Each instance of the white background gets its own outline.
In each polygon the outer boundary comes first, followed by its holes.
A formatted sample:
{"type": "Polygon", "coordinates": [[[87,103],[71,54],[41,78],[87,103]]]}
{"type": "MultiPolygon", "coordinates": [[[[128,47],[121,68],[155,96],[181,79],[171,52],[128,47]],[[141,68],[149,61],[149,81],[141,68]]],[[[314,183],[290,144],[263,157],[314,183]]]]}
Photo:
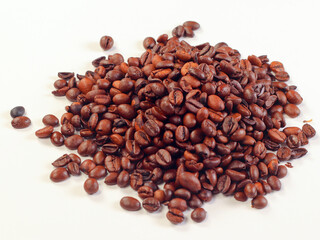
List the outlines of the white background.
{"type": "Polygon", "coordinates": [[[63,98],[54,97],[51,93],[58,71],[70,71],[82,74],[88,69],[92,70],[91,61],[102,55],[121,52],[126,59],[130,56],[140,56],[143,50],[142,43],[145,36],[156,37],[163,33],[170,33],[172,28],[188,20],[197,20],[202,28],[196,32],[196,38],[187,40],[194,45],[208,41],[212,44],[222,41],[239,50],[244,58],[252,54],[258,55],[267,54],[269,59],[282,61],[291,77],[290,84],[296,84],[305,101],[300,105],[303,114],[298,118],[287,121],[288,125],[302,126],[304,119],[313,119],[312,124],[319,132],[319,72],[320,68],[319,1],[186,1],[66,1],[21,0],[17,1],[1,1],[0,14],[1,39],[0,44],[0,129],[1,168],[0,173],[0,240],[23,239],[123,239],[127,238],[134,239],[196,239],[201,238],[212,239],[317,239],[320,221],[319,184],[320,161],[319,156],[319,135],[310,141],[309,152],[304,158],[292,161],[294,168],[290,169],[287,177],[283,179],[281,191],[267,195],[269,205],[263,210],[251,209],[249,201],[243,203],[235,201],[232,197],[218,196],[204,206],[208,213],[206,221],[201,224],[193,223],[186,211],[188,218],[184,224],[177,226],[171,225],[165,218],[165,210],[151,215],[142,210],[136,213],[123,211],[118,204],[123,195],[137,195],[133,190],[107,186],[101,180],[99,193],[92,196],[86,195],[82,186],[86,176],[72,177],[63,183],[55,184],[48,179],[53,168],[51,162],[68,151],[65,147],[56,148],[52,146],[49,140],[38,140],[33,133],[42,126],[41,119],[46,114],[51,113],[61,116],[68,101],[63,98]],[[11,128],[9,110],[16,105],[24,105],[33,125],[26,129],[18,130],[11,128]],[[99,38],[104,35],[111,35],[116,43],[110,52],[104,53],[99,46],[99,38]]]}

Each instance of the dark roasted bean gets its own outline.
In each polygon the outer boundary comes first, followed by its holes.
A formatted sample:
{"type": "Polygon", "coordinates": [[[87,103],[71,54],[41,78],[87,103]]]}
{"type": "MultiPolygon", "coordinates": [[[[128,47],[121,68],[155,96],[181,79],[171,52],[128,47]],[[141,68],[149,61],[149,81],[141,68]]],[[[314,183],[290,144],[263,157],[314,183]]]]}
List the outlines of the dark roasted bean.
{"type": "Polygon", "coordinates": [[[140,202],[136,199],[132,197],[130,197],[126,196],[128,197],[123,197],[120,201],[120,206],[124,209],[130,211],[137,211],[141,209],[141,205],[140,202]]]}

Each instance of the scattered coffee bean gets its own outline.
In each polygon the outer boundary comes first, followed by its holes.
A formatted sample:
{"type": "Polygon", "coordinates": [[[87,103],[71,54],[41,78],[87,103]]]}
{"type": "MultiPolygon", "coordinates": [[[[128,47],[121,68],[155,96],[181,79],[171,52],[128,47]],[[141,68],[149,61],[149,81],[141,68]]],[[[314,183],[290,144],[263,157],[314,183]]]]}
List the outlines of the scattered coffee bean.
{"type": "Polygon", "coordinates": [[[31,121],[28,117],[24,116],[17,116],[19,117],[15,117],[11,122],[12,127],[18,129],[26,128],[26,127],[30,126],[31,122],[31,121]]]}
{"type": "Polygon", "coordinates": [[[112,48],[114,42],[112,37],[108,36],[103,36],[100,40],[100,45],[103,50],[105,50],[105,51],[110,49],[111,48],[112,48]]]}
{"type": "Polygon", "coordinates": [[[253,208],[261,209],[267,206],[268,202],[266,198],[264,196],[260,195],[257,196],[253,199],[252,199],[251,203],[253,208]]]}
{"type": "Polygon", "coordinates": [[[191,216],[192,220],[199,223],[205,220],[206,216],[206,212],[207,213],[203,208],[197,208],[193,210],[191,214],[191,216]]]}
{"type": "Polygon", "coordinates": [[[86,192],[90,195],[94,194],[95,193],[99,190],[99,185],[96,179],[94,178],[88,178],[84,183],[84,188],[86,192]]]}
{"type": "Polygon", "coordinates": [[[137,211],[141,209],[141,205],[139,201],[136,199],[132,197],[126,196],[128,197],[123,197],[120,201],[120,206],[124,209],[130,211],[137,211]]]}
{"type": "Polygon", "coordinates": [[[55,169],[51,172],[50,177],[50,179],[54,182],[60,182],[66,180],[68,177],[69,179],[69,174],[67,170],[65,168],[61,167],[55,169]]]}
{"type": "Polygon", "coordinates": [[[25,110],[24,107],[20,106],[16,106],[18,107],[14,107],[10,112],[11,117],[14,118],[21,116],[23,116],[25,114],[25,110]]]}
{"type": "Polygon", "coordinates": [[[184,219],[184,215],[183,215],[182,211],[181,211],[177,209],[171,208],[173,209],[169,209],[168,213],[166,215],[167,219],[172,223],[174,224],[178,224],[182,223],[184,219]]]}

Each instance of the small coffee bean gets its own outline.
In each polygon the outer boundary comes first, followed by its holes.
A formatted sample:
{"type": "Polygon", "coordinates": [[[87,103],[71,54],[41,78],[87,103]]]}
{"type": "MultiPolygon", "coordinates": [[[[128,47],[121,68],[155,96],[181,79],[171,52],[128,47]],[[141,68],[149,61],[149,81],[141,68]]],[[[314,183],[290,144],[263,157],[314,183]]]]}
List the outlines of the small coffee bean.
{"type": "Polygon", "coordinates": [[[99,185],[96,179],[94,178],[88,178],[84,183],[84,188],[86,192],[90,195],[94,194],[95,193],[99,190],[99,185]]]}
{"type": "Polygon", "coordinates": [[[193,210],[191,214],[191,216],[192,220],[198,223],[199,223],[205,220],[206,216],[206,212],[207,213],[203,208],[197,208],[193,210]]]}
{"type": "Polygon", "coordinates": [[[248,198],[244,192],[237,192],[234,194],[234,198],[238,201],[244,202],[247,201],[248,198]]]}
{"type": "Polygon", "coordinates": [[[174,208],[179,210],[183,212],[183,211],[187,210],[188,207],[187,204],[186,200],[179,198],[175,198],[171,199],[171,200],[168,205],[169,208],[174,208]]]}
{"type": "Polygon", "coordinates": [[[68,154],[64,154],[64,155],[60,157],[51,164],[55,167],[63,167],[67,165],[71,160],[70,156],[68,154]]]}
{"type": "Polygon", "coordinates": [[[286,161],[290,159],[291,157],[292,152],[290,148],[286,147],[281,147],[277,152],[277,156],[280,161],[286,161]]]}
{"type": "Polygon", "coordinates": [[[144,199],[146,198],[153,197],[154,193],[152,188],[148,186],[141,186],[138,190],[138,194],[140,198],[144,199]]]}
{"type": "Polygon", "coordinates": [[[184,215],[183,215],[182,211],[181,211],[177,209],[172,208],[171,210],[170,208],[166,215],[167,219],[172,223],[174,224],[178,224],[182,223],[184,219],[184,215]]]}
{"type": "Polygon", "coordinates": [[[43,128],[36,131],[35,134],[38,138],[46,138],[50,137],[53,131],[54,130],[52,126],[47,126],[43,128]]]}
{"type": "Polygon", "coordinates": [[[43,123],[48,126],[52,126],[54,127],[58,125],[59,123],[59,121],[57,117],[51,114],[47,114],[49,115],[45,115],[42,120],[43,123]]]}
{"type": "Polygon", "coordinates": [[[279,191],[281,188],[281,183],[279,179],[275,176],[270,176],[267,180],[268,184],[271,186],[272,190],[274,190],[279,191]]]}
{"type": "MultiPolygon", "coordinates": [[[[58,146],[62,146],[65,142],[65,140],[63,136],[60,132],[55,131],[55,132],[52,133],[50,139],[53,145],[58,146]]],[[[67,144],[66,147],[68,147],[67,144]]]]}
{"type": "Polygon", "coordinates": [[[79,176],[81,174],[79,166],[76,162],[69,162],[67,165],[67,169],[70,174],[74,176],[79,176]]]}
{"type": "Polygon", "coordinates": [[[116,181],[118,186],[122,188],[128,186],[129,184],[130,176],[128,172],[124,170],[122,171],[121,171],[117,177],[117,181],[116,181]]]}
{"type": "Polygon", "coordinates": [[[267,206],[268,202],[266,198],[264,196],[260,195],[257,196],[253,199],[252,199],[251,203],[253,208],[260,209],[261,209],[267,206]]]}
{"type": "Polygon", "coordinates": [[[279,178],[282,178],[286,176],[287,174],[287,167],[283,165],[281,165],[278,167],[278,171],[276,176],[279,178]]]}
{"type": "Polygon", "coordinates": [[[26,127],[30,126],[31,122],[31,121],[28,117],[24,116],[17,116],[19,117],[15,117],[11,122],[12,127],[18,129],[26,128],[26,127]]]}
{"type": "Polygon", "coordinates": [[[189,190],[194,193],[196,193],[201,190],[201,184],[198,178],[193,174],[189,172],[182,172],[178,177],[178,181],[182,186],[183,187],[189,190]]]}
{"type": "MultiPolygon", "coordinates": [[[[64,140],[64,143],[67,148],[71,150],[74,150],[78,148],[79,146],[84,140],[81,136],[77,135],[73,135],[69,137],[64,140]]],[[[52,137],[54,133],[53,133],[51,137],[52,140],[52,137]]],[[[62,137],[62,134],[61,135],[62,137]]]]}
{"type": "Polygon", "coordinates": [[[300,115],[300,110],[296,105],[289,103],[290,104],[286,104],[284,107],[284,111],[289,117],[294,118],[300,115]]]}
{"type": "Polygon", "coordinates": [[[294,159],[299,158],[307,154],[308,151],[304,148],[295,148],[297,149],[293,149],[291,152],[291,159],[294,159]]]}
{"type": "Polygon", "coordinates": [[[139,201],[136,199],[132,197],[126,196],[128,197],[123,197],[120,201],[120,206],[124,209],[130,211],[137,211],[141,209],[141,205],[139,201]]]}
{"type": "Polygon", "coordinates": [[[257,190],[254,184],[253,183],[249,183],[245,186],[244,191],[245,195],[249,198],[255,198],[257,195],[257,190]]]}
{"type": "Polygon", "coordinates": [[[109,185],[113,185],[117,184],[117,180],[118,174],[117,172],[110,172],[110,174],[106,177],[104,183],[105,181],[105,184],[109,185]]]}
{"type": "Polygon", "coordinates": [[[196,30],[200,28],[200,27],[199,23],[198,23],[194,21],[187,21],[183,23],[184,28],[185,27],[189,27],[193,30],[196,30]]]}
{"type": "Polygon", "coordinates": [[[60,182],[66,180],[68,177],[69,179],[69,174],[67,170],[65,168],[61,167],[55,169],[51,172],[50,177],[50,179],[54,182],[60,182]]]}
{"type": "Polygon", "coordinates": [[[151,197],[147,197],[149,198],[145,198],[142,203],[143,208],[147,210],[149,212],[153,212],[157,211],[160,207],[160,202],[157,198],[151,197]]]}
{"type": "Polygon", "coordinates": [[[171,165],[172,161],[171,155],[168,151],[164,149],[160,149],[156,154],[156,160],[159,165],[166,167],[170,165],[171,165]]]}
{"type": "Polygon", "coordinates": [[[304,124],[302,128],[303,133],[308,137],[306,138],[311,138],[315,136],[316,134],[316,132],[314,128],[309,124],[304,124]]]}
{"type": "Polygon", "coordinates": [[[25,114],[25,110],[24,107],[20,106],[16,106],[18,107],[13,107],[15,108],[11,109],[10,114],[12,118],[17,118],[15,117],[23,116],[25,114]]]}
{"type": "Polygon", "coordinates": [[[100,41],[100,45],[103,50],[105,50],[105,51],[110,49],[111,48],[112,48],[114,42],[112,37],[108,36],[104,36],[102,37],[101,37],[100,41]]]}
{"type": "Polygon", "coordinates": [[[83,161],[80,166],[80,170],[84,173],[87,174],[96,167],[96,165],[92,160],[88,159],[84,161],[83,161]]]}
{"type": "Polygon", "coordinates": [[[98,179],[102,178],[106,176],[107,172],[105,168],[106,167],[99,165],[101,166],[98,166],[94,167],[90,172],[89,170],[89,174],[88,174],[90,178],[93,178],[98,179]]]}

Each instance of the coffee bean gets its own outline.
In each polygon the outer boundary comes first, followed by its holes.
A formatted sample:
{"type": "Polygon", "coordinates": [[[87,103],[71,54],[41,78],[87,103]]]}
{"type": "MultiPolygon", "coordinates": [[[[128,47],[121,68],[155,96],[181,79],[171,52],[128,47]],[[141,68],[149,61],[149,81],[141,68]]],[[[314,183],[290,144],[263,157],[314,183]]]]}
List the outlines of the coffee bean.
{"type": "Polygon", "coordinates": [[[307,154],[308,151],[304,148],[295,148],[297,149],[293,149],[291,152],[291,159],[294,159],[299,158],[307,154]]]}
{"type": "Polygon", "coordinates": [[[257,196],[253,199],[252,199],[251,203],[253,208],[261,209],[267,206],[268,202],[266,198],[264,196],[260,195],[257,196]]]}
{"type": "MultiPolygon", "coordinates": [[[[63,136],[60,132],[59,132],[56,131],[52,133],[50,139],[53,145],[58,146],[62,146],[65,142],[65,140],[63,136]]],[[[68,147],[69,148],[67,144],[66,143],[66,147],[68,147]]]]}
{"type": "Polygon", "coordinates": [[[103,50],[105,50],[105,51],[110,49],[111,48],[112,48],[114,42],[112,38],[113,37],[107,36],[103,36],[100,40],[100,45],[103,50]]]}
{"type": "Polygon", "coordinates": [[[157,211],[160,207],[160,201],[157,199],[153,197],[147,197],[149,198],[145,198],[142,203],[143,208],[147,210],[149,212],[153,212],[157,211]]]}
{"type": "Polygon", "coordinates": [[[278,130],[273,128],[268,131],[268,135],[272,141],[276,142],[277,143],[283,143],[285,141],[286,137],[286,135],[282,132],[281,132],[278,130]]]}
{"type": "Polygon", "coordinates": [[[77,176],[81,174],[79,166],[76,162],[69,162],[67,165],[67,169],[70,174],[74,176],[77,176]]]}
{"type": "Polygon", "coordinates": [[[311,138],[315,136],[316,132],[314,128],[309,124],[304,124],[302,128],[303,133],[308,137],[306,138],[311,138]]]}
{"type": "Polygon", "coordinates": [[[51,164],[55,167],[63,167],[67,165],[71,160],[71,159],[68,154],[64,154],[64,155],[60,157],[51,164]]]}
{"type": "Polygon", "coordinates": [[[31,121],[28,117],[24,116],[17,116],[19,117],[15,117],[11,122],[12,127],[18,129],[26,128],[26,127],[30,126],[31,122],[31,121]]]}
{"type": "Polygon", "coordinates": [[[187,207],[187,203],[184,199],[178,198],[174,198],[169,202],[168,207],[171,208],[177,209],[183,212],[183,211],[187,210],[188,206],[187,207]]]}
{"type": "Polygon", "coordinates": [[[117,180],[116,181],[118,186],[122,188],[128,186],[129,184],[130,175],[129,174],[127,171],[123,170],[124,171],[121,171],[117,177],[117,180]]]}
{"type": "Polygon", "coordinates": [[[244,191],[245,195],[249,198],[255,198],[257,195],[257,190],[254,184],[253,183],[249,183],[245,186],[244,191]]]}
{"type": "Polygon", "coordinates": [[[22,116],[25,114],[25,110],[24,107],[20,106],[16,106],[18,107],[13,107],[15,108],[11,109],[10,114],[12,118],[14,118],[22,116]]]}
{"type": "Polygon", "coordinates": [[[192,220],[198,223],[199,223],[205,220],[206,216],[206,212],[207,213],[203,208],[197,208],[193,210],[191,214],[191,216],[192,220]]]}
{"type": "Polygon", "coordinates": [[[291,158],[291,154],[292,152],[290,148],[286,147],[281,147],[277,152],[277,158],[278,156],[279,160],[284,161],[289,160],[291,158]]]}
{"type": "Polygon", "coordinates": [[[170,208],[166,215],[167,219],[172,223],[174,224],[178,224],[182,223],[184,219],[184,215],[183,215],[182,211],[181,211],[177,209],[172,208],[171,210],[170,208]]]}
{"type": "Polygon", "coordinates": [[[220,111],[224,110],[225,106],[224,102],[223,101],[219,96],[215,95],[210,95],[208,98],[208,106],[215,111],[220,111]]]}
{"type": "Polygon", "coordinates": [[[96,167],[96,165],[92,160],[88,159],[84,161],[83,161],[80,166],[80,170],[84,173],[87,174],[96,167]]]}
{"type": "Polygon", "coordinates": [[[54,182],[60,182],[66,180],[68,177],[69,179],[69,174],[67,170],[65,168],[61,167],[55,169],[51,172],[50,177],[50,179],[54,182]]]}
{"type": "Polygon", "coordinates": [[[110,174],[106,177],[104,183],[105,181],[105,184],[109,185],[113,185],[117,184],[117,180],[118,174],[117,172],[110,172],[110,174]]]}
{"type": "Polygon", "coordinates": [[[52,126],[49,126],[45,127],[36,131],[35,134],[38,138],[46,138],[50,137],[53,131],[54,130],[52,126]]]}
{"type": "Polygon", "coordinates": [[[90,179],[91,178],[99,179],[102,178],[106,176],[107,172],[104,166],[98,166],[94,167],[91,171],[90,169],[88,176],[89,174],[90,179]]]}
{"type": "Polygon", "coordinates": [[[248,198],[244,192],[237,192],[234,194],[234,198],[238,201],[244,202],[247,201],[248,198]]]}
{"type": "Polygon", "coordinates": [[[289,117],[294,118],[300,115],[300,109],[295,105],[290,103],[284,106],[284,111],[289,117]]]}
{"type": "Polygon", "coordinates": [[[189,27],[193,30],[196,30],[200,28],[200,27],[199,23],[198,23],[194,21],[187,21],[183,23],[184,28],[185,27],[189,27]]]}
{"type": "Polygon", "coordinates": [[[160,133],[160,129],[156,122],[150,119],[146,121],[142,127],[145,132],[151,137],[155,137],[156,136],[160,133]]]}
{"type": "Polygon", "coordinates": [[[223,175],[218,178],[217,186],[217,190],[220,192],[225,193],[228,191],[231,184],[231,180],[229,176],[227,175],[223,175]]]}
{"type": "Polygon", "coordinates": [[[42,120],[43,123],[48,126],[52,126],[54,127],[58,125],[59,123],[59,121],[57,117],[51,114],[47,114],[49,115],[45,115],[42,120]]]}
{"type": "Polygon", "coordinates": [[[282,178],[286,176],[287,174],[287,170],[286,166],[282,165],[281,164],[278,168],[277,175],[275,175],[279,178],[282,178]]]}
{"type": "Polygon", "coordinates": [[[274,190],[279,191],[281,188],[281,183],[279,179],[275,176],[270,176],[267,180],[268,184],[271,186],[272,190],[274,190]]]}
{"type": "Polygon", "coordinates": [[[94,194],[95,193],[99,190],[99,185],[96,179],[92,178],[88,178],[84,183],[84,188],[86,192],[90,195],[94,194]]]}
{"type": "Polygon", "coordinates": [[[198,178],[193,174],[189,172],[183,172],[178,176],[178,180],[179,182],[182,186],[183,187],[189,190],[194,193],[197,193],[201,188],[201,184],[198,178]]]}
{"type": "Polygon", "coordinates": [[[166,167],[170,165],[171,165],[172,161],[171,155],[168,151],[164,149],[160,149],[156,154],[156,160],[159,165],[166,167]]]}
{"type": "Polygon", "coordinates": [[[126,196],[128,197],[123,197],[120,201],[120,206],[124,209],[130,211],[137,211],[141,209],[141,205],[140,202],[136,199],[132,197],[130,197],[126,196]]]}

